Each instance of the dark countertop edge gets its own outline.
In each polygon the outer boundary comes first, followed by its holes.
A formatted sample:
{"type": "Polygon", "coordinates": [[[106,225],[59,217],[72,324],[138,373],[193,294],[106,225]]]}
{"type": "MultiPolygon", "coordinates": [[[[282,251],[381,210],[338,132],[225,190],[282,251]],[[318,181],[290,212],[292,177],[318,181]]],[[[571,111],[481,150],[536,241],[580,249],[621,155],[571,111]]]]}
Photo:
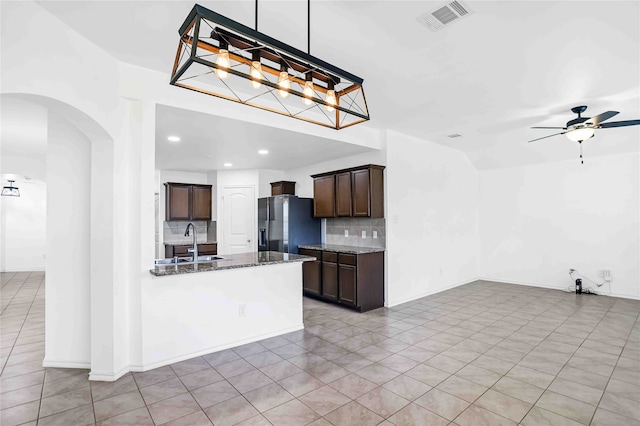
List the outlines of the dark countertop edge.
{"type": "Polygon", "coordinates": [[[176,270],[174,265],[165,265],[157,266],[149,270],[150,274],[157,277],[164,276],[188,274],[193,273],[208,272],[233,269],[238,269],[250,267],[255,267],[279,264],[303,262],[316,260],[315,257],[300,255],[294,255],[299,257],[294,259],[286,260],[279,260],[259,262],[251,262],[234,264],[220,265],[218,267],[218,262],[226,262],[223,260],[221,261],[205,262],[198,263],[199,269],[193,269],[193,264],[181,265],[177,265],[183,267],[176,270]]]}
{"type": "Polygon", "coordinates": [[[344,246],[332,244],[328,245],[323,244],[303,245],[298,245],[298,249],[299,248],[314,250],[320,250],[324,251],[345,253],[354,254],[362,254],[383,252],[387,249],[383,248],[356,247],[352,246],[344,246]]]}

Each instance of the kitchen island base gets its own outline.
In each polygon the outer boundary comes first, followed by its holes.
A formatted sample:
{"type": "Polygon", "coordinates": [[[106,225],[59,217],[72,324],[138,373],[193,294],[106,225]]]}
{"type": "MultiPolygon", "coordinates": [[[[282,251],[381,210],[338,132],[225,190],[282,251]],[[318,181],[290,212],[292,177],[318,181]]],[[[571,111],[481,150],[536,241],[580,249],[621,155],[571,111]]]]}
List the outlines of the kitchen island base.
{"type": "MultiPolygon", "coordinates": [[[[142,365],[132,366],[132,371],[144,371],[202,355],[302,329],[303,325],[302,280],[302,260],[294,261],[291,254],[291,261],[254,267],[239,267],[199,273],[180,273],[155,277],[142,288],[142,360],[142,365]]],[[[263,255],[278,256],[270,251],[263,255]]]]}

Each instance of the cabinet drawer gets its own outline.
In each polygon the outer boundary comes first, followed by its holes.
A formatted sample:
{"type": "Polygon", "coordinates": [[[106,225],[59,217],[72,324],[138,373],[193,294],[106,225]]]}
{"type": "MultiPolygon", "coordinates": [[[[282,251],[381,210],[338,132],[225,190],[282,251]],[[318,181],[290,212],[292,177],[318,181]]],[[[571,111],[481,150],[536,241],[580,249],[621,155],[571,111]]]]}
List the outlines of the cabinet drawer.
{"type": "Polygon", "coordinates": [[[173,250],[174,256],[184,256],[189,255],[188,250],[193,246],[181,245],[176,245],[173,250]]]}
{"type": "Polygon", "coordinates": [[[338,260],[338,254],[334,252],[330,252],[324,251],[322,254],[322,261],[327,262],[337,262],[338,260]]]}
{"type": "Polygon", "coordinates": [[[343,264],[352,265],[356,265],[356,255],[350,254],[340,253],[338,257],[338,259],[339,263],[343,264]]]}
{"type": "Polygon", "coordinates": [[[207,255],[211,254],[213,255],[217,254],[217,244],[198,244],[198,247],[199,255],[207,255]]]}
{"type": "Polygon", "coordinates": [[[302,255],[307,256],[311,256],[317,258],[315,259],[319,261],[322,259],[320,250],[303,249],[299,249],[299,254],[302,255]]]}

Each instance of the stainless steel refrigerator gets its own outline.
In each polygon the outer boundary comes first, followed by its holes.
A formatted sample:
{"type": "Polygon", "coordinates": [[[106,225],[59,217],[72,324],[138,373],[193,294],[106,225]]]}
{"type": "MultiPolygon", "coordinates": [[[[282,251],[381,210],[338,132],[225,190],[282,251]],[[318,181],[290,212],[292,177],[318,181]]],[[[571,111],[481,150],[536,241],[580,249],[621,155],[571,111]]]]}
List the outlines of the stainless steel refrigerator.
{"type": "Polygon", "coordinates": [[[313,217],[313,198],[301,198],[291,195],[281,195],[258,199],[258,251],[275,251],[287,253],[298,254],[298,245],[305,244],[316,244],[321,243],[321,220],[313,217]]]}

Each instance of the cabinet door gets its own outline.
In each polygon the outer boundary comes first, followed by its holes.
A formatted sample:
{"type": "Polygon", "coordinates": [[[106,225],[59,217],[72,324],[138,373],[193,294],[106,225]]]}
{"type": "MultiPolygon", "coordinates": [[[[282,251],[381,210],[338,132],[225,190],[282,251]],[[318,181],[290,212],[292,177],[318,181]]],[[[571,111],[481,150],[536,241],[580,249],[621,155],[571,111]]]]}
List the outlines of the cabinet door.
{"type": "Polygon", "coordinates": [[[352,188],[353,210],[353,216],[358,217],[370,217],[370,192],[369,169],[364,169],[351,172],[352,174],[352,188]]]}
{"type": "Polygon", "coordinates": [[[205,185],[193,185],[192,194],[192,211],[191,220],[211,220],[212,214],[212,207],[211,203],[212,197],[211,186],[205,185]]]}
{"type": "Polygon", "coordinates": [[[303,287],[306,292],[312,293],[317,295],[321,295],[321,251],[317,250],[299,249],[299,254],[301,255],[317,257],[315,261],[303,262],[303,287]]]}
{"type": "Polygon", "coordinates": [[[334,175],[332,175],[319,177],[314,179],[314,217],[335,217],[335,182],[334,175]]]}
{"type": "Polygon", "coordinates": [[[166,220],[190,220],[191,202],[191,185],[173,184],[167,184],[166,189],[166,220]]]}
{"type": "Polygon", "coordinates": [[[338,279],[339,283],[339,302],[356,306],[356,279],[357,281],[356,267],[351,265],[339,264],[339,275],[338,279]]]}
{"type": "Polygon", "coordinates": [[[331,262],[322,262],[322,295],[326,298],[334,300],[338,300],[338,264],[331,262]]]}
{"type": "Polygon", "coordinates": [[[351,182],[351,172],[344,172],[335,175],[336,183],[336,217],[348,217],[352,216],[352,205],[351,182]]]}

